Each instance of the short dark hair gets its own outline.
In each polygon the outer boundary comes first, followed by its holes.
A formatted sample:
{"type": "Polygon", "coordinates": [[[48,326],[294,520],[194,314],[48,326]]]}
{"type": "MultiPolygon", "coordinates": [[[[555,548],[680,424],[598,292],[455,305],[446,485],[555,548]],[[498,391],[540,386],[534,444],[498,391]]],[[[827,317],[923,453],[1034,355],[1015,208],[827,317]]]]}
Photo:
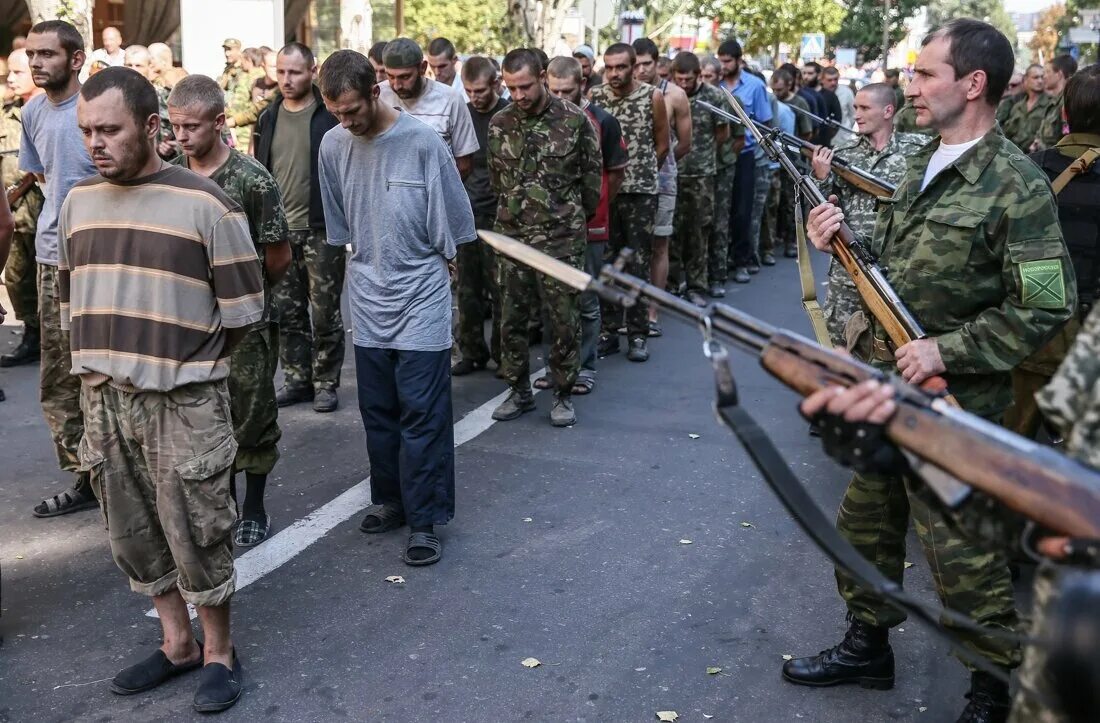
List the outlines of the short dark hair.
{"type": "Polygon", "coordinates": [[[550,59],[547,53],[541,48],[537,47],[529,48],[538,58],[541,66],[541,70],[545,71],[549,64],[550,59]]]}
{"type": "Polygon", "coordinates": [[[60,44],[70,58],[75,52],[84,50],[84,39],[72,24],[61,20],[47,20],[35,24],[29,31],[33,34],[43,34],[52,33],[57,36],[60,44]]]}
{"type": "Polygon", "coordinates": [[[672,60],[671,70],[675,73],[685,73],[698,74],[701,72],[701,68],[698,57],[692,52],[686,51],[682,51],[675,56],[672,60]]]}
{"type": "Polygon", "coordinates": [[[578,60],[570,56],[559,56],[552,59],[547,68],[547,74],[556,78],[566,79],[567,78],[576,81],[578,85],[583,84],[583,75],[581,66],[578,60]]]}
{"type": "Polygon", "coordinates": [[[81,89],[81,96],[86,100],[91,101],[110,90],[115,88],[121,92],[124,106],[129,110],[138,127],[142,127],[150,116],[159,115],[159,100],[153,85],[143,76],[133,69],[122,67],[109,67],[91,76],[81,89]]]}
{"type": "Polygon", "coordinates": [[[542,62],[534,50],[527,48],[518,48],[512,50],[505,55],[502,65],[502,71],[512,74],[518,73],[524,69],[530,70],[533,75],[537,76],[542,72],[543,68],[542,62]]]}
{"type": "Polygon", "coordinates": [[[1083,68],[1070,77],[1064,90],[1064,107],[1067,121],[1070,131],[1076,133],[1100,133],[1100,64],[1092,64],[1083,68]]]}
{"type": "Polygon", "coordinates": [[[305,60],[307,67],[313,68],[316,62],[313,52],[309,47],[299,42],[294,41],[284,45],[278,52],[279,55],[290,54],[297,54],[305,60]]]}
{"type": "Polygon", "coordinates": [[[462,79],[466,81],[487,80],[491,82],[494,81],[497,75],[497,71],[495,67],[488,58],[481,56],[472,56],[463,63],[461,73],[462,79]]]}
{"type": "Polygon", "coordinates": [[[660,56],[660,52],[656,43],[651,39],[647,37],[642,37],[633,41],[632,46],[635,50],[636,56],[647,55],[651,56],[656,61],[660,56]]]}
{"type": "Polygon", "coordinates": [[[372,45],[367,54],[369,58],[380,64],[383,64],[383,52],[388,41],[380,41],[372,45]]]}
{"type": "Polygon", "coordinates": [[[895,68],[889,68],[884,71],[884,77],[889,78],[900,78],[900,70],[895,68]]]}
{"type": "Polygon", "coordinates": [[[1044,69],[1043,65],[1039,63],[1031,63],[1025,70],[1025,75],[1032,70],[1037,68],[1041,71],[1045,70],[1044,69]]]}
{"type": "Polygon", "coordinates": [[[834,66],[826,66],[821,69],[821,75],[835,75],[839,77],[839,70],[834,66]]]}
{"type": "Polygon", "coordinates": [[[732,57],[739,60],[743,55],[742,47],[738,41],[734,39],[728,39],[720,44],[716,55],[732,57]]]}
{"type": "Polygon", "coordinates": [[[804,67],[808,67],[812,69],[819,74],[822,72],[822,66],[813,60],[808,62],[804,63],[804,67]]]}
{"type": "Polygon", "coordinates": [[[1004,34],[988,23],[969,18],[957,18],[925,36],[922,42],[922,48],[939,37],[949,41],[949,51],[948,64],[954,69],[956,80],[967,74],[980,70],[986,74],[987,81],[984,99],[991,106],[997,106],[1003,95],[1014,69],[1014,54],[1010,43],[1004,34]]]}
{"type": "Polygon", "coordinates": [[[430,41],[428,48],[428,54],[433,56],[444,55],[449,59],[454,59],[456,55],[456,50],[454,45],[449,39],[442,37],[438,37],[430,41]]]}
{"type": "Polygon", "coordinates": [[[242,50],[242,56],[248,59],[254,66],[258,66],[262,65],[263,57],[259,49],[255,47],[249,47],[242,50]]]}
{"type": "Polygon", "coordinates": [[[350,91],[356,91],[365,99],[370,100],[376,83],[375,69],[366,56],[356,51],[345,49],[335,52],[326,59],[321,68],[319,75],[320,90],[323,96],[333,100],[350,91]]]}
{"type": "Polygon", "coordinates": [[[1076,73],[1078,69],[1078,63],[1070,54],[1063,54],[1055,57],[1050,61],[1053,69],[1061,74],[1064,78],[1068,79],[1076,73]]]}
{"type": "Polygon", "coordinates": [[[788,84],[794,87],[794,77],[791,71],[786,66],[782,66],[772,71],[772,78],[776,78],[784,81],[788,84]]]}
{"type": "Polygon", "coordinates": [[[658,68],[665,67],[670,67],[672,62],[671,59],[666,56],[660,56],[657,60],[656,64],[658,68]]]}
{"type": "Polygon", "coordinates": [[[604,52],[604,56],[614,55],[627,54],[632,64],[636,59],[637,55],[633,46],[621,42],[610,45],[604,52]]]}

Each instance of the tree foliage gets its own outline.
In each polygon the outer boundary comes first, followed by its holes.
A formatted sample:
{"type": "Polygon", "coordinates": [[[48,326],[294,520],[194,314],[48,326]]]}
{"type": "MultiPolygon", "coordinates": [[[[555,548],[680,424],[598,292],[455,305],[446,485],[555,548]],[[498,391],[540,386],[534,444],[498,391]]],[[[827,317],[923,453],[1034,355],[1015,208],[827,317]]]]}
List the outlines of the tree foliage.
{"type": "Polygon", "coordinates": [[[502,54],[517,44],[515,34],[508,31],[510,25],[508,21],[506,7],[503,3],[480,0],[405,0],[405,20],[406,34],[426,48],[432,38],[443,36],[450,39],[461,53],[473,52],[488,54],[502,54]]]}
{"type": "MultiPolygon", "coordinates": [[[[858,57],[865,63],[882,57],[882,40],[885,3],[862,0],[845,0],[848,13],[841,28],[830,40],[835,47],[843,47],[856,48],[858,57]]],[[[892,0],[890,12],[890,40],[892,45],[901,41],[907,34],[906,22],[925,4],[927,0],[892,0]]]]}
{"type": "Polygon", "coordinates": [[[84,38],[86,50],[90,53],[93,46],[92,17],[92,0],[26,0],[32,24],[46,20],[59,19],[71,23],[84,38]]]}
{"type": "Polygon", "coordinates": [[[930,26],[934,28],[947,23],[952,19],[966,17],[982,20],[991,24],[1007,36],[1014,48],[1016,44],[1016,30],[1013,22],[1004,7],[1002,0],[931,0],[928,5],[928,18],[930,26]]]}
{"type": "Polygon", "coordinates": [[[1066,8],[1064,4],[1055,4],[1041,12],[1036,23],[1035,33],[1028,45],[1033,53],[1033,61],[1038,63],[1041,58],[1044,63],[1049,61],[1056,55],[1059,36],[1058,26],[1059,22],[1066,13],[1066,8]]]}
{"type": "Polygon", "coordinates": [[[802,34],[820,32],[830,36],[838,31],[846,15],[845,9],[834,0],[698,0],[693,9],[696,15],[704,17],[717,17],[720,22],[732,24],[736,36],[741,40],[747,54],[774,50],[779,43],[786,43],[798,48],[802,34]]]}

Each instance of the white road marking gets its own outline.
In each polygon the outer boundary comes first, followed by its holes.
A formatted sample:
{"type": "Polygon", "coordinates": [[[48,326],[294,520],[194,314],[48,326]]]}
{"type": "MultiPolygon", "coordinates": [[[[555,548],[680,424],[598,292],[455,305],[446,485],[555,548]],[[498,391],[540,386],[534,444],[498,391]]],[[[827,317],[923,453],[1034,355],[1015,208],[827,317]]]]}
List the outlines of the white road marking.
{"type": "MultiPolygon", "coordinates": [[[[370,493],[370,476],[363,480],[321,507],[271,537],[261,545],[236,558],[237,592],[276,570],[317,541],[335,527],[361,511],[371,504],[370,493]]],[[[491,418],[492,411],[509,396],[507,390],[476,408],[456,423],[454,428],[455,446],[459,446],[477,437],[497,422],[491,418]]],[[[531,384],[546,372],[545,368],[532,373],[531,384]]],[[[156,609],[146,612],[147,617],[157,618],[156,609]]],[[[196,617],[195,609],[188,605],[192,620],[196,617]]],[[[533,389],[536,394],[541,390],[533,389]]]]}

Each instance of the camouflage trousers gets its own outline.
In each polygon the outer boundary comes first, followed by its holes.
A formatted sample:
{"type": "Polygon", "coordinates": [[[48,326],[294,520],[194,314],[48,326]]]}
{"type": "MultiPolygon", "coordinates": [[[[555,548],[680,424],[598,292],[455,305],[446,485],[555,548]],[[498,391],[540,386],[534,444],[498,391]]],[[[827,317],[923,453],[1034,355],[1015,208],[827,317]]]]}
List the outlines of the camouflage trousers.
{"type": "Polygon", "coordinates": [[[776,248],[781,248],[785,245],[780,239],[778,227],[781,186],[780,174],[778,170],[771,175],[770,185],[765,201],[763,215],[761,220],[760,239],[761,253],[774,252],[776,248]]]}
{"type": "Polygon", "coordinates": [[[794,247],[796,242],[795,193],[794,183],[784,171],[776,174],[779,178],[779,191],[776,224],[776,248],[782,247],[787,248],[794,247]]]}
{"type": "Polygon", "coordinates": [[[1042,416],[1035,399],[1036,393],[1048,384],[1068,353],[1081,327],[1077,319],[1071,319],[1057,333],[1054,337],[1011,372],[1013,392],[1013,404],[1005,413],[1005,427],[1029,439],[1034,439],[1042,423],[1042,416]]]}
{"type": "MultiPolygon", "coordinates": [[[[458,318],[456,340],[463,359],[479,363],[500,358],[500,302],[496,281],[496,254],[489,245],[479,239],[459,246],[456,259],[458,271],[457,295],[458,318]],[[484,325],[486,299],[490,302],[492,313],[490,343],[486,346],[484,325]]],[[[493,218],[478,217],[475,224],[476,228],[490,230],[493,226],[493,218]]]]}
{"type": "Polygon", "coordinates": [[[291,231],[289,235],[292,252],[292,263],[285,276],[272,290],[273,308],[281,330],[279,355],[288,387],[299,388],[312,386],[316,389],[338,389],[345,350],[345,336],[341,308],[341,300],[346,270],[346,252],[344,248],[328,245],[323,231],[291,231]]]}
{"type": "Polygon", "coordinates": [[[845,326],[853,314],[862,308],[861,298],[847,271],[835,259],[831,259],[828,273],[826,297],[822,306],[825,320],[830,339],[835,347],[841,349],[846,348],[845,326]]]}
{"type": "MultiPolygon", "coordinates": [[[[900,584],[903,577],[906,535],[911,518],[931,569],[935,587],[941,603],[947,608],[968,616],[982,626],[1014,631],[1018,623],[1007,560],[1003,554],[979,547],[943,512],[935,500],[927,499],[928,492],[921,482],[907,478],[856,474],[849,484],[838,515],[837,527],[841,534],[886,577],[900,584]]],[[[893,627],[905,620],[905,614],[864,588],[838,568],[836,575],[839,591],[852,615],[868,624],[893,627]]],[[[1006,669],[1019,665],[1020,651],[1016,645],[1004,640],[955,628],[953,632],[967,649],[1006,669]]]]}
{"type": "MultiPolygon", "coordinates": [[[[620,193],[611,204],[610,215],[610,237],[607,250],[609,262],[613,262],[623,248],[630,248],[636,253],[623,270],[642,279],[650,279],[650,261],[654,224],[657,212],[658,195],[654,194],[620,193]]],[[[648,338],[648,305],[639,298],[639,302],[625,311],[625,316],[628,338],[648,338]]],[[[624,322],[624,310],[620,306],[601,300],[601,334],[617,337],[617,330],[624,322]]],[[[582,259],[578,259],[576,265],[581,268],[582,259]]]]}
{"type": "Polygon", "coordinates": [[[77,473],[80,467],[76,450],[84,433],[84,422],[80,402],[80,380],[71,374],[72,366],[69,332],[61,330],[57,266],[38,264],[38,294],[40,306],[41,351],[40,374],[40,401],[62,471],[77,473]]]}
{"type": "Polygon", "coordinates": [[[708,244],[712,229],[715,200],[714,176],[690,177],[680,176],[677,180],[677,206],[675,211],[674,232],[670,247],[670,266],[677,268],[682,274],[670,278],[670,286],[677,289],[685,284],[688,292],[706,293],[708,278],[708,244]]]}
{"type": "Polygon", "coordinates": [[[231,404],[231,414],[237,447],[234,470],[260,475],[269,475],[279,457],[277,444],[282,435],[278,423],[278,409],[275,398],[274,378],[278,361],[279,325],[270,323],[252,327],[232,349],[228,382],[231,404]]]}
{"type": "Polygon", "coordinates": [[[730,216],[736,165],[732,165],[718,169],[714,181],[712,226],[708,245],[707,264],[708,285],[722,285],[728,279],[728,261],[730,238],[730,216]]]}
{"type": "Polygon", "coordinates": [[[11,248],[7,262],[4,268],[4,283],[15,317],[24,323],[28,329],[38,330],[39,324],[37,277],[37,268],[34,233],[17,233],[13,235],[11,248]]]}
{"type": "MultiPolygon", "coordinates": [[[[581,334],[579,292],[529,268],[501,257],[498,261],[498,282],[501,299],[501,370],[504,378],[513,390],[529,391],[530,353],[528,325],[532,315],[538,315],[540,295],[543,302],[543,309],[548,319],[551,343],[548,359],[548,365],[554,388],[559,394],[569,395],[580,371],[580,350],[581,334]]],[[[583,268],[583,253],[561,260],[577,268],[583,268]]]]}
{"type": "Polygon", "coordinates": [[[766,158],[756,160],[756,167],[753,190],[753,203],[749,231],[758,264],[762,254],[774,252],[774,239],[766,239],[761,236],[762,223],[772,182],[777,170],[769,167],[771,162],[766,158]]]}
{"type": "MultiPolygon", "coordinates": [[[[1067,723],[1070,719],[1066,712],[1060,708],[1054,695],[1047,667],[1049,660],[1049,648],[1042,645],[1030,645],[1025,649],[1024,658],[1018,676],[1018,685],[1008,723],[1067,723]],[[1036,698],[1035,692],[1043,697],[1042,701],[1036,698]]],[[[1048,617],[1052,607],[1059,601],[1059,589],[1064,579],[1063,569],[1049,563],[1042,563],[1037,569],[1033,584],[1031,636],[1039,640],[1049,638],[1048,617]]]]}
{"type": "Polygon", "coordinates": [[[88,428],[80,447],[81,466],[91,474],[91,484],[104,515],[113,559],[130,580],[131,590],[149,596],[163,595],[177,585],[185,601],[202,607],[227,604],[236,586],[231,533],[237,514],[229,492],[236,446],[233,435],[228,384],[222,381],[192,384],[167,392],[124,391],[106,384],[82,386],[81,401],[88,428]]]}

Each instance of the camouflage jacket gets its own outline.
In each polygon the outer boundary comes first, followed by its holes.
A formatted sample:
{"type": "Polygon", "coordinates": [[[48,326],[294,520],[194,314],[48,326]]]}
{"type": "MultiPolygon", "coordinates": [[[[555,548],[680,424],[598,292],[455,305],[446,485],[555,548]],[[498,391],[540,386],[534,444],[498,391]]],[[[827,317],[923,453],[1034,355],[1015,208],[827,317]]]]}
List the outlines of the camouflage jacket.
{"type": "Polygon", "coordinates": [[[603,164],[596,132],[584,111],[556,97],[551,97],[542,112],[527,114],[515,104],[508,105],[491,118],[488,134],[488,166],[492,188],[499,195],[496,229],[558,259],[583,253],[587,238],[587,219],[595,213],[600,200],[603,164]]]}
{"type": "Polygon", "coordinates": [[[624,139],[627,143],[630,160],[619,193],[654,194],[658,192],[658,169],[654,129],[654,116],[652,98],[655,90],[654,86],[638,81],[636,89],[625,97],[617,96],[608,84],[597,86],[590,91],[590,100],[603,108],[619,121],[624,139]]]}
{"type": "MultiPolygon", "coordinates": [[[[37,227],[37,220],[44,198],[42,191],[36,183],[12,208],[16,233],[34,234],[37,227]]],[[[0,150],[19,150],[22,130],[20,115],[21,103],[14,102],[0,108],[0,150]]],[[[5,193],[8,188],[20,182],[26,174],[18,169],[18,154],[0,156],[0,185],[5,193]]]]}
{"type": "MultiPolygon", "coordinates": [[[[1073,314],[1077,302],[1074,275],[1059,223],[1055,200],[1044,172],[1011,145],[996,126],[954,163],[943,170],[921,191],[925,170],[939,140],[933,141],[911,157],[910,165],[893,199],[880,203],[871,250],[879,259],[891,284],[930,337],[936,337],[950,388],[965,409],[986,417],[999,416],[1012,400],[1009,372],[1037,349],[1073,314]]],[[[875,338],[886,340],[885,330],[872,321],[875,338]]]]}
{"type": "Polygon", "coordinates": [[[896,132],[903,133],[914,133],[929,136],[934,135],[930,129],[919,127],[916,123],[916,113],[914,107],[910,104],[906,103],[897,112],[894,119],[894,127],[896,132]]]}
{"type": "Polygon", "coordinates": [[[237,126],[251,125],[255,124],[260,114],[265,109],[272,103],[275,97],[279,92],[277,83],[267,84],[266,76],[262,76],[253,81],[248,104],[240,110],[229,113],[237,126]]]}
{"type": "Polygon", "coordinates": [[[1056,98],[1042,92],[1034,105],[1029,111],[1026,95],[1022,96],[1011,108],[1003,124],[1004,135],[1025,153],[1031,152],[1031,146],[1038,136],[1042,125],[1046,117],[1056,103],[1056,98]]]}
{"type": "Polygon", "coordinates": [[[1023,92],[1012,96],[1006,96],[1002,98],[998,105],[996,113],[996,119],[1002,126],[1008,118],[1015,105],[1022,97],[1027,97],[1023,92]]]}
{"type": "Polygon", "coordinates": [[[1053,147],[1069,132],[1067,123],[1062,117],[1064,101],[1063,93],[1056,96],[1042,120],[1038,132],[1039,150],[1053,147]]]}
{"type": "Polygon", "coordinates": [[[232,94],[246,73],[239,63],[231,64],[227,64],[217,79],[219,85],[226,93],[226,98],[227,104],[232,94]]]}
{"type": "Polygon", "coordinates": [[[235,116],[251,108],[253,100],[253,87],[257,80],[265,77],[264,70],[256,68],[241,75],[240,80],[235,86],[232,93],[227,99],[227,116],[235,116]]]}
{"type": "Polygon", "coordinates": [[[1100,312],[1094,310],[1086,320],[1067,356],[1051,381],[1037,394],[1036,399],[1045,417],[1063,433],[1069,451],[1076,459],[1100,469],[1100,312]]]}
{"type": "Polygon", "coordinates": [[[714,176],[716,172],[718,148],[716,140],[716,134],[720,128],[729,127],[732,135],[744,135],[744,128],[739,125],[733,125],[702,106],[697,101],[701,100],[730,113],[734,112],[726,94],[721,90],[700,81],[695,92],[688,95],[691,112],[692,126],[692,143],[690,152],[678,161],[678,175],[682,177],[699,177],[714,176]]]}

